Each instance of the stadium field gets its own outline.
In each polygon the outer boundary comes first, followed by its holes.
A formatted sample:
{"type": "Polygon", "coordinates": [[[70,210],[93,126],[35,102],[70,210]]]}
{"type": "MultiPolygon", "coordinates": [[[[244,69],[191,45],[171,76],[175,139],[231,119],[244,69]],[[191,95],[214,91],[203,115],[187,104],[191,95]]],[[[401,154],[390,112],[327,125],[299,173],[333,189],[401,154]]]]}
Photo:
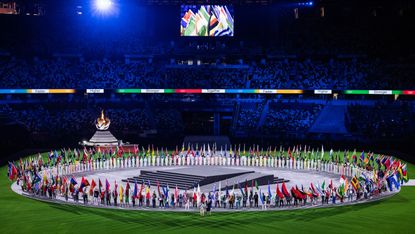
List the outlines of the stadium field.
{"type": "MultiPolygon", "coordinates": [[[[0,225],[0,233],[139,233],[242,233],[246,232],[259,233],[406,233],[414,233],[411,221],[415,219],[415,187],[403,187],[400,193],[388,199],[365,204],[331,208],[309,209],[290,211],[264,212],[254,212],[214,213],[210,216],[200,217],[198,213],[146,212],[88,208],[79,206],[63,205],[32,200],[18,195],[11,191],[10,182],[6,176],[8,166],[3,166],[0,170],[1,174],[0,181],[0,218],[2,225],[0,225]]],[[[409,176],[414,179],[414,165],[408,165],[409,176]]]]}

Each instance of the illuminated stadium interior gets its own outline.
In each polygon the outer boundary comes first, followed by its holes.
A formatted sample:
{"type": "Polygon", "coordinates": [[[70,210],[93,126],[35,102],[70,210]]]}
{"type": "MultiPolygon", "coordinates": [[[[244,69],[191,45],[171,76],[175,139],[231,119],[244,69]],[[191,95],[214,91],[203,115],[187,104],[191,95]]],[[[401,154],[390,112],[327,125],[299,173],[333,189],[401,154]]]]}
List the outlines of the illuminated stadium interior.
{"type": "Polygon", "coordinates": [[[0,0],[0,147],[1,151],[0,206],[0,233],[127,232],[138,230],[148,233],[172,232],[198,233],[261,232],[411,233],[415,204],[414,158],[415,128],[415,4],[409,0],[386,1],[294,0],[85,0],[54,1],[50,0],[0,0]]]}

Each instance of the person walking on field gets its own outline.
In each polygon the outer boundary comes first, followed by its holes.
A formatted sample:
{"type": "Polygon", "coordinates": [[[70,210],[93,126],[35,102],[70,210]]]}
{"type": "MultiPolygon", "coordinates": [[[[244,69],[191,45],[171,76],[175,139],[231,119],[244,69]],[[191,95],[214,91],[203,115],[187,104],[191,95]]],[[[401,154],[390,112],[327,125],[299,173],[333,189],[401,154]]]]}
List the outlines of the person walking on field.
{"type": "Polygon", "coordinates": [[[190,203],[191,203],[189,198],[186,192],[185,192],[183,197],[185,206],[185,210],[189,210],[190,208],[190,203]]]}
{"type": "Polygon", "coordinates": [[[205,216],[205,203],[201,203],[200,208],[200,214],[201,216],[205,216]]]}
{"type": "Polygon", "coordinates": [[[210,199],[209,198],[207,202],[207,206],[206,210],[209,216],[210,215],[211,215],[212,204],[212,200],[210,199]]]}

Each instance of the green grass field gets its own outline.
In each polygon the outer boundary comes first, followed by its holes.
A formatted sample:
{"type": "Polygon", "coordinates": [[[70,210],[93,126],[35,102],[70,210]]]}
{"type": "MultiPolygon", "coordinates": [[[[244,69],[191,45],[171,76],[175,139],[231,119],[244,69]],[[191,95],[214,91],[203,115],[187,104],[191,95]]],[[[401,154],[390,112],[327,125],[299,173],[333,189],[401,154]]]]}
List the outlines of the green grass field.
{"type": "MultiPolygon", "coordinates": [[[[292,211],[213,213],[212,216],[202,217],[195,213],[151,212],[115,210],[90,208],[85,208],[77,206],[63,205],[37,201],[23,197],[12,192],[10,186],[11,182],[6,177],[8,167],[4,166],[0,170],[0,233],[90,233],[94,234],[105,233],[192,233],[317,233],[414,233],[411,221],[415,220],[415,187],[403,187],[400,193],[388,199],[367,204],[330,208],[307,209],[292,211]]],[[[414,165],[408,167],[409,176],[413,179],[414,165]]]]}

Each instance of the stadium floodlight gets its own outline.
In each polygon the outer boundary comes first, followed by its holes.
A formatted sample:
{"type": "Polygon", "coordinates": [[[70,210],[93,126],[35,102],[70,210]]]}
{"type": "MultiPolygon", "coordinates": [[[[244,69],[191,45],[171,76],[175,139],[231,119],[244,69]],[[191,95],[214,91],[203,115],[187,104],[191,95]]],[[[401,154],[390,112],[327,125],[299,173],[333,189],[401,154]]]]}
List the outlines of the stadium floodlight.
{"type": "Polygon", "coordinates": [[[106,12],[110,10],[113,4],[114,3],[110,0],[95,0],[95,6],[97,10],[102,12],[106,12]]]}

